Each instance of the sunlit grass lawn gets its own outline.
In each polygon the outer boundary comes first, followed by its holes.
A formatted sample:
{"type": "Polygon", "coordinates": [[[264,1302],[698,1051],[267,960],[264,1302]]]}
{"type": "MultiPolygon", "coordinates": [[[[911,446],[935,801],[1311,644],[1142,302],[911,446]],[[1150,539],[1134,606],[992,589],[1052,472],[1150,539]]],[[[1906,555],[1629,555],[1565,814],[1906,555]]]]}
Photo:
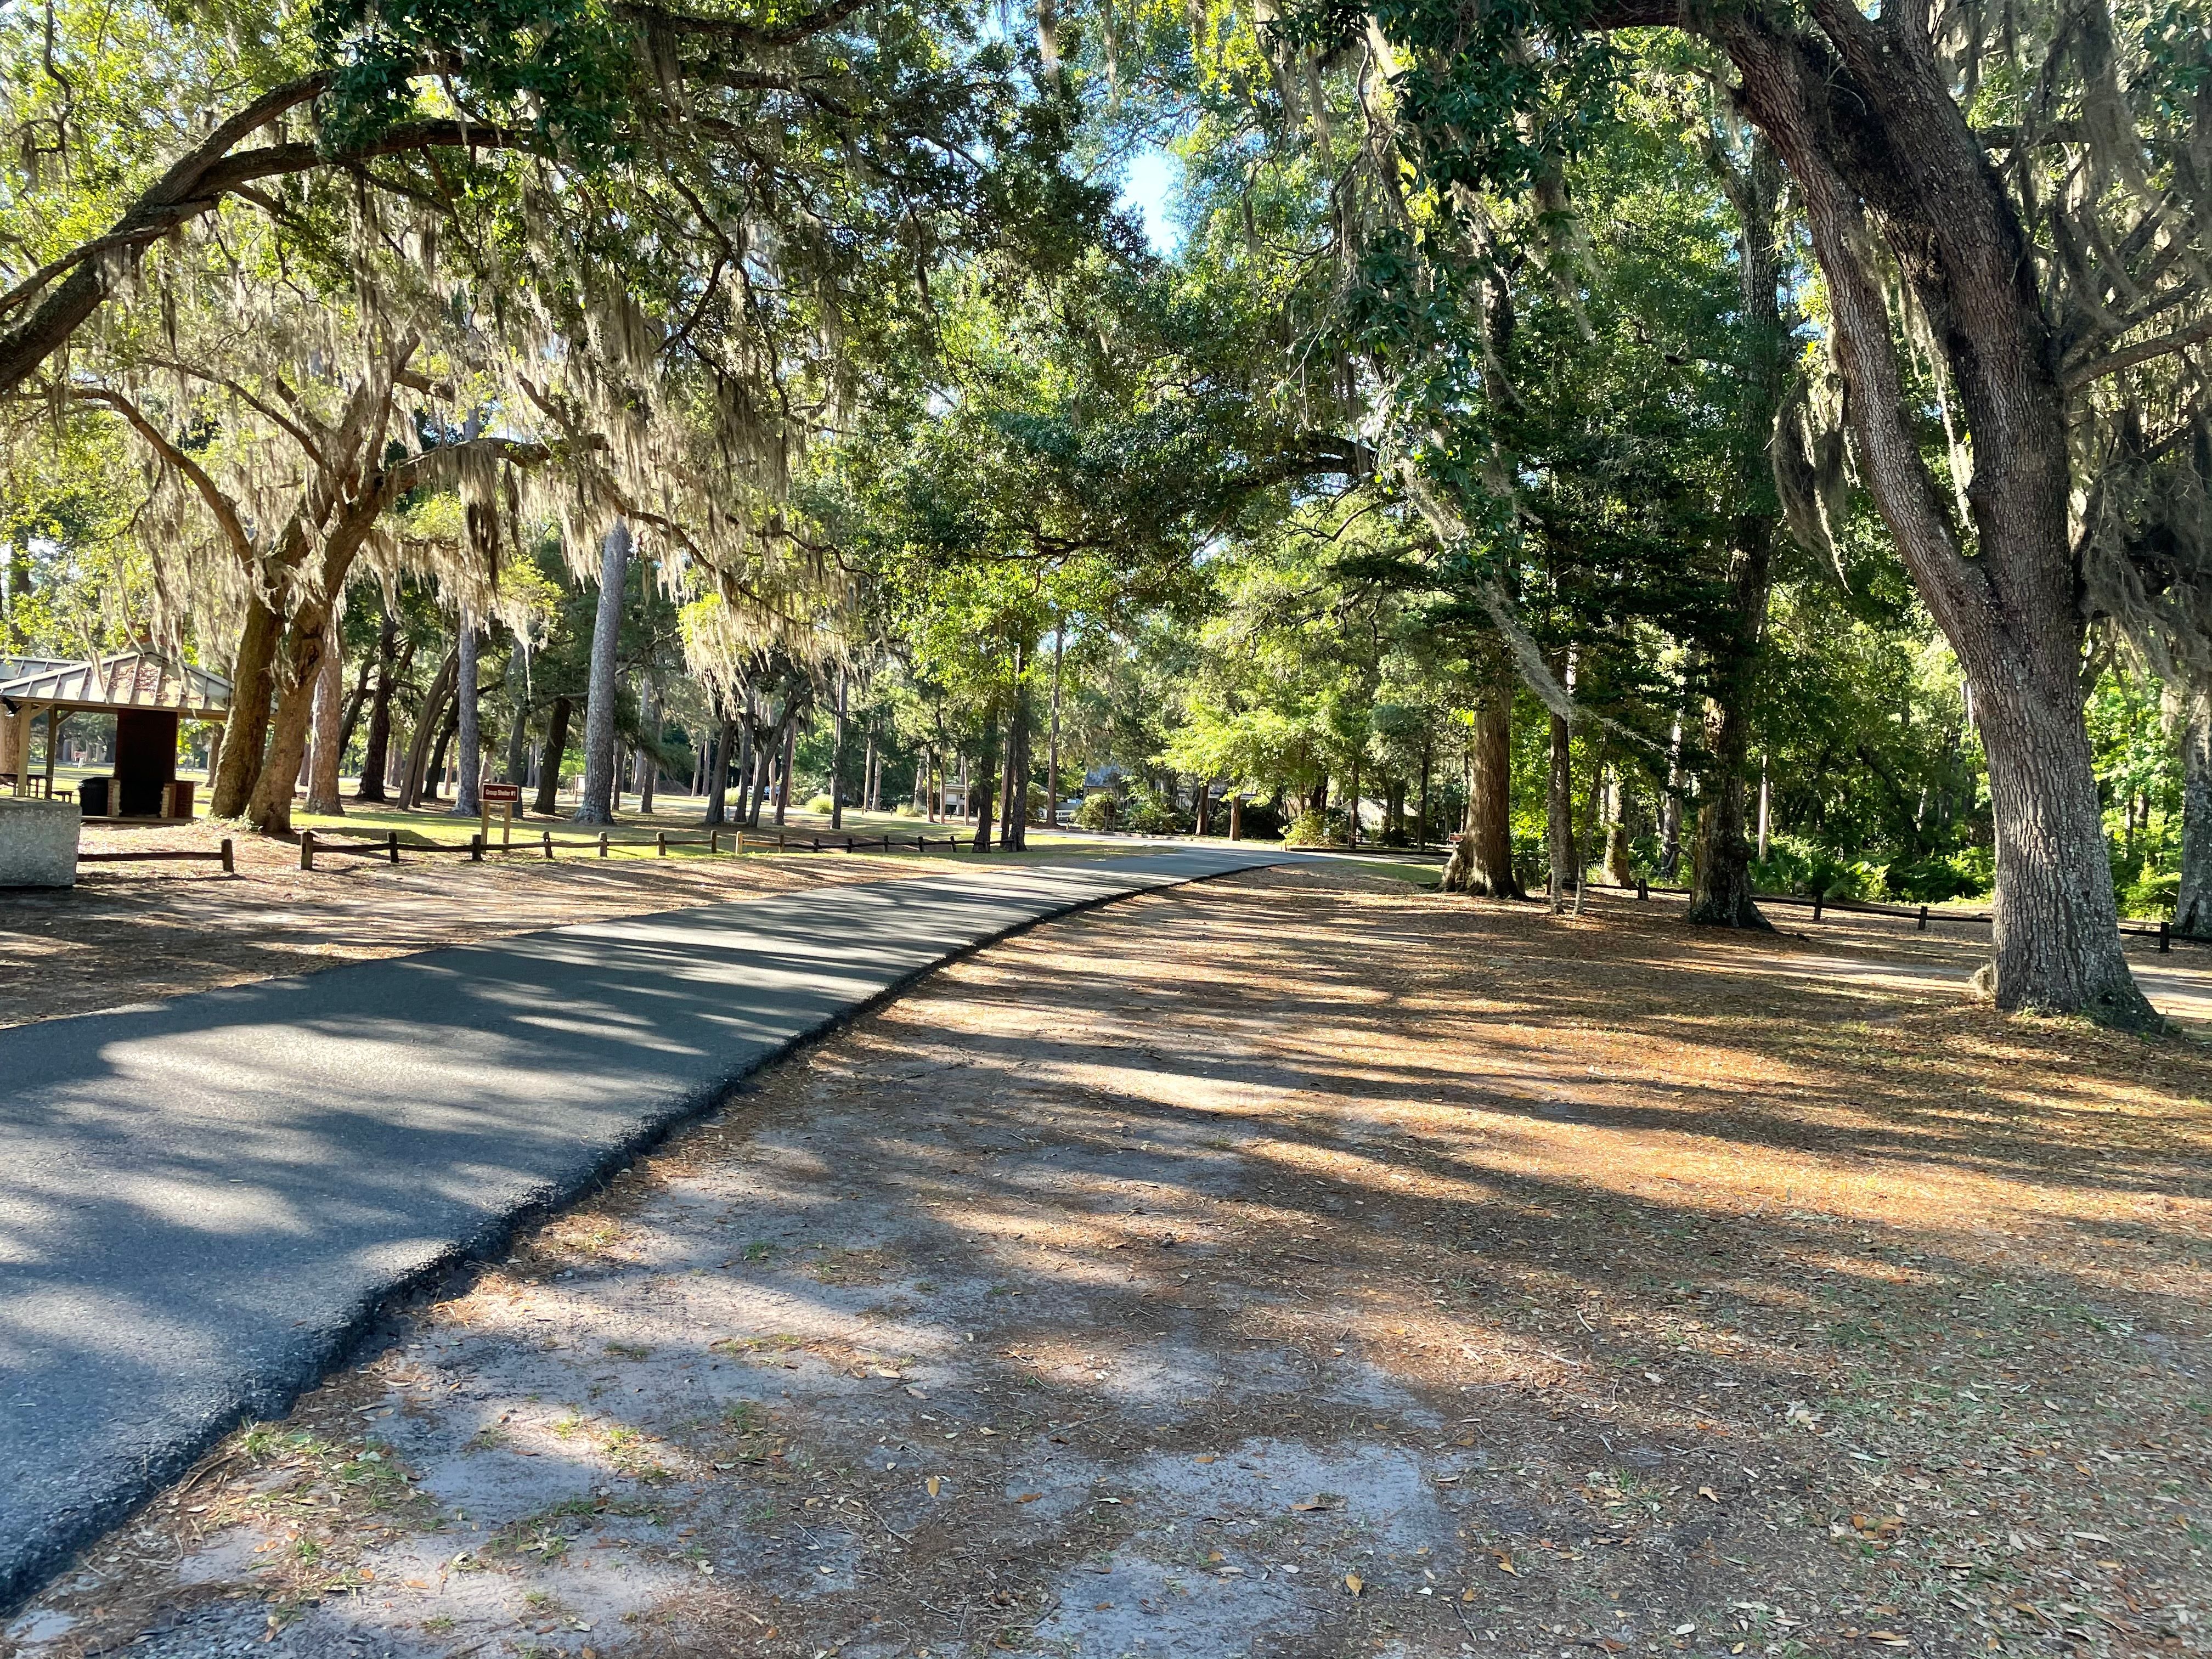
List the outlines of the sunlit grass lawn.
{"type": "MultiPolygon", "coordinates": [[[[786,854],[813,854],[812,841],[821,839],[823,853],[842,852],[844,837],[892,836],[891,856],[1024,862],[1139,855],[1156,849],[1156,843],[1031,825],[1028,848],[1014,854],[1000,850],[995,834],[988,854],[973,851],[973,823],[938,823],[894,812],[845,808],[842,828],[831,829],[829,815],[793,806],[782,826],[786,854]],[[917,836],[929,843],[923,851],[909,844],[917,836]]],[[[320,840],[374,839],[396,833],[402,847],[465,847],[483,820],[453,815],[450,798],[412,810],[353,799],[357,779],[342,780],[342,814],[311,813],[295,802],[293,827],[313,830],[320,840]]],[[[666,848],[669,858],[714,857],[706,841],[705,797],[658,793],[653,813],[641,813],[635,792],[620,795],[616,823],[605,827],[609,859],[658,858],[659,835],[683,838],[666,848]]],[[[508,830],[497,806],[490,813],[489,846],[496,852],[506,833],[511,856],[541,855],[545,835],[551,834],[556,859],[596,856],[600,828],[574,823],[574,792],[563,791],[556,814],[544,817],[528,810],[536,792],[527,788],[508,830]]],[[[744,856],[778,852],[771,807],[758,829],[744,830],[744,856]]],[[[204,770],[180,767],[177,775],[196,784],[195,813],[207,817],[209,784],[204,770]]],[[[86,776],[106,774],[103,767],[58,767],[56,785],[72,789],[86,776]]],[[[1376,870],[1433,887],[1433,872],[1377,862],[1376,870]]],[[[719,856],[731,856],[736,832],[727,822],[719,827],[719,856]]],[[[881,846],[858,849],[872,856],[884,856],[881,846]]]]}
{"type": "Polygon", "coordinates": [[[1372,859],[1341,859],[1334,861],[1353,868],[1403,881],[1420,890],[1434,891],[1439,886],[1441,870],[1437,866],[1372,859]]]}
{"type": "MultiPolygon", "coordinates": [[[[973,825],[939,823],[890,812],[844,811],[842,828],[831,830],[828,815],[793,808],[782,828],[786,853],[811,853],[817,838],[823,852],[842,851],[844,837],[893,836],[892,855],[1036,862],[1054,858],[1110,856],[1146,851],[1143,847],[1078,837],[1032,828],[1033,846],[1023,853],[976,854],[969,845],[973,825]],[[925,854],[907,844],[918,836],[928,842],[925,854]]],[[[295,806],[293,824],[330,838],[399,836],[402,846],[462,846],[478,828],[480,819],[454,816],[449,801],[410,810],[352,800],[348,794],[343,815],[311,814],[295,806]]],[[[615,823],[605,827],[609,858],[660,857],[658,837],[664,832],[672,839],[665,857],[710,857],[703,797],[658,795],[652,814],[639,813],[635,794],[623,794],[615,823]]],[[[550,832],[557,857],[595,856],[600,828],[572,823],[573,797],[566,797],[560,815],[545,817],[518,808],[511,830],[512,857],[537,852],[550,832]]],[[[760,828],[744,830],[744,855],[776,853],[777,828],[766,813],[760,828]]],[[[732,824],[718,826],[720,855],[730,856],[737,836],[732,824]]],[[[490,816],[490,847],[498,848],[506,827],[496,806],[490,816]]],[[[881,846],[860,850],[882,857],[881,846]]]]}

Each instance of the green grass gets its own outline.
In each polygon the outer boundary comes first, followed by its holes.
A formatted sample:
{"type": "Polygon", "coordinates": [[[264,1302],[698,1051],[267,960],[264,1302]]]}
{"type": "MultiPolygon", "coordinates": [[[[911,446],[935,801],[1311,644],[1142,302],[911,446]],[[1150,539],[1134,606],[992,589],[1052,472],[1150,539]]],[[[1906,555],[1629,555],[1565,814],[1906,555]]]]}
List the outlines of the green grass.
{"type": "Polygon", "coordinates": [[[1441,875],[1440,867],[1378,860],[1357,859],[1339,860],[1370,872],[1404,882],[1421,890],[1432,891],[1438,890],[1441,875]]]}

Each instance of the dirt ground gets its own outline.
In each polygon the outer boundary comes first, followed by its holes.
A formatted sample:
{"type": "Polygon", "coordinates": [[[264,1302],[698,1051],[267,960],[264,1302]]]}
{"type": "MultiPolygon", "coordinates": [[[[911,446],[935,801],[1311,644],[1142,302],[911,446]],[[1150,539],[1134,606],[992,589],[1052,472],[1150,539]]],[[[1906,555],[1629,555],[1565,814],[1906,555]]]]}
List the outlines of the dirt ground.
{"type": "MultiPolygon", "coordinates": [[[[74,890],[0,892],[0,1027],[223,986],[541,928],[753,896],[810,884],[876,880],[927,872],[927,860],[912,856],[793,854],[712,858],[686,848],[663,859],[636,847],[602,861],[588,849],[558,846],[553,862],[515,853],[476,864],[461,856],[402,853],[402,863],[327,851],[312,872],[300,871],[296,845],[234,834],[235,876],[209,862],[84,864],[74,890]]],[[[222,826],[205,823],[157,828],[87,828],[82,851],[216,850],[222,826]]],[[[474,826],[422,817],[434,839],[459,842],[474,826]]],[[[574,827],[532,822],[518,842],[550,827],[559,842],[584,835],[574,827]]]]}
{"type": "Polygon", "coordinates": [[[2144,1042],[2066,1021],[2001,1018],[1960,1000],[1969,945],[1840,928],[1763,940],[1688,934],[1664,906],[1602,902],[1585,918],[1422,896],[1372,876],[1294,869],[1160,893],[1053,923],[963,961],[787,1063],[480,1275],[394,1318],[383,1344],[278,1421],[243,1431],[13,1620],[0,1646],[35,1659],[137,1656],[1027,1656],[2176,1653],[2212,1652],[2212,1340],[2208,1340],[2212,1057],[2196,1036],[2144,1042]]]}

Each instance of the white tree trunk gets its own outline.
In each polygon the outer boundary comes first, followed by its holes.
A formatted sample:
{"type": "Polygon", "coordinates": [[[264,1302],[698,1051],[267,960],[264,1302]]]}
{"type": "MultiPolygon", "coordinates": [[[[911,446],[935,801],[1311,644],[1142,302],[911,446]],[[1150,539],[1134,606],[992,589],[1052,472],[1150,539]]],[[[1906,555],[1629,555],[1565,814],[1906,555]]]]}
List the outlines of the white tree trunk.
{"type": "Polygon", "coordinates": [[[613,798],[617,766],[615,714],[617,649],[632,539],[626,520],[617,518],[603,541],[600,591],[595,619],[584,732],[585,773],[573,822],[602,825],[613,823],[613,798]]]}
{"type": "Polygon", "coordinates": [[[343,815],[339,788],[340,756],[338,750],[343,700],[343,664],[337,621],[333,619],[319,674],[313,713],[313,753],[306,811],[314,814],[343,815]]]}
{"type": "Polygon", "coordinates": [[[2180,877],[2173,929],[2185,936],[2212,939],[2212,687],[2200,683],[2186,689],[2180,722],[2184,786],[2184,826],[2180,877]]]}
{"type": "Polygon", "coordinates": [[[460,616],[457,647],[457,778],[453,816],[463,818],[477,818],[481,813],[480,785],[482,774],[481,737],[478,715],[478,679],[479,643],[474,618],[465,610],[460,616]]]}

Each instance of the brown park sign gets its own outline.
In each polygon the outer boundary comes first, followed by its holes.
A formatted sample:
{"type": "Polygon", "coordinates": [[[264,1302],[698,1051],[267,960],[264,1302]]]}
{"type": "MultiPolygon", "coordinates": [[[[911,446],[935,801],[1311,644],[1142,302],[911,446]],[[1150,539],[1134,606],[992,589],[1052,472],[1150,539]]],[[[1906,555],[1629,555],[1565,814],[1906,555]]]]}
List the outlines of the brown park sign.
{"type": "Polygon", "coordinates": [[[501,808],[502,816],[501,847],[510,846],[513,819],[521,797],[521,787],[516,784],[485,782],[479,786],[480,813],[483,842],[489,846],[491,809],[496,805],[501,808]]]}

